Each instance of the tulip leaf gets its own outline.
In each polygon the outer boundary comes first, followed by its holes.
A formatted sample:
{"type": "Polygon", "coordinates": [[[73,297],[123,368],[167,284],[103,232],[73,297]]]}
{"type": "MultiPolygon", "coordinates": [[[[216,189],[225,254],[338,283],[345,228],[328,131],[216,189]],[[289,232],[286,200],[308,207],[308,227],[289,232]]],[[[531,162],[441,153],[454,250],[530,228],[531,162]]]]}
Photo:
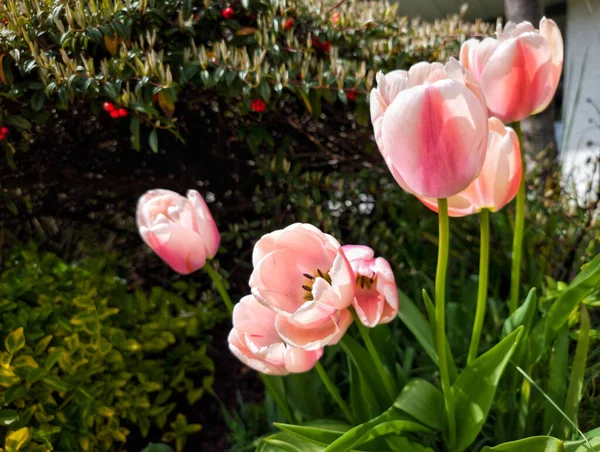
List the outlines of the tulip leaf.
{"type": "Polygon", "coordinates": [[[439,389],[427,381],[420,379],[413,379],[408,382],[394,403],[394,407],[410,415],[424,425],[434,430],[441,431],[443,426],[443,410],[439,410],[444,403],[442,394],[439,389]]]}
{"type": "Polygon", "coordinates": [[[275,426],[281,430],[285,431],[304,439],[326,446],[338,439],[341,435],[349,430],[351,426],[345,423],[341,423],[336,421],[322,420],[303,425],[294,425],[290,424],[274,423],[275,426]]]}
{"type": "MultiPolygon", "coordinates": [[[[552,353],[549,366],[549,376],[547,390],[548,397],[558,406],[563,406],[567,389],[567,377],[569,361],[569,332],[566,325],[558,334],[552,353]]],[[[553,405],[550,401],[546,400],[544,409],[543,432],[549,432],[552,428],[554,432],[559,426],[561,418],[561,413],[553,405]]]]}
{"type": "Polygon", "coordinates": [[[308,417],[310,419],[319,419],[325,417],[325,411],[323,401],[328,399],[321,397],[323,386],[319,378],[317,373],[313,371],[303,373],[291,374],[282,379],[285,386],[285,392],[287,400],[292,407],[308,417]],[[306,397],[306,388],[311,388],[314,397],[306,397]]]}
{"type": "Polygon", "coordinates": [[[384,436],[392,434],[401,434],[405,432],[411,432],[430,433],[430,429],[416,422],[410,420],[408,416],[402,413],[394,407],[392,407],[382,414],[371,420],[355,427],[345,433],[325,449],[325,452],[342,452],[354,450],[360,445],[384,436]]]}
{"type": "Polygon", "coordinates": [[[367,382],[362,378],[359,371],[350,358],[348,358],[348,366],[350,370],[350,403],[356,422],[365,422],[379,415],[384,410],[378,404],[371,388],[367,382]]]}
{"type": "Polygon", "coordinates": [[[322,452],[325,450],[324,446],[310,441],[308,441],[288,432],[280,432],[262,439],[262,442],[257,449],[257,452],[322,452]]]}
{"type": "Polygon", "coordinates": [[[523,327],[521,326],[507,336],[490,350],[476,359],[460,373],[452,387],[452,392],[455,402],[456,419],[460,420],[457,425],[457,450],[461,451],[466,449],[477,436],[488,415],[499,381],[516,347],[523,332],[523,327]]]}
{"type": "Polygon", "coordinates": [[[537,305],[536,289],[532,288],[529,292],[525,302],[508,317],[504,322],[502,334],[505,336],[516,330],[520,326],[524,326],[524,334],[528,334],[536,311],[537,305]]]}
{"type": "Polygon", "coordinates": [[[484,447],[482,452],[490,452],[494,451],[503,452],[521,452],[525,451],[530,452],[565,452],[564,442],[559,439],[547,436],[539,436],[537,437],[532,437],[510,442],[504,443],[494,447],[484,447]]]}

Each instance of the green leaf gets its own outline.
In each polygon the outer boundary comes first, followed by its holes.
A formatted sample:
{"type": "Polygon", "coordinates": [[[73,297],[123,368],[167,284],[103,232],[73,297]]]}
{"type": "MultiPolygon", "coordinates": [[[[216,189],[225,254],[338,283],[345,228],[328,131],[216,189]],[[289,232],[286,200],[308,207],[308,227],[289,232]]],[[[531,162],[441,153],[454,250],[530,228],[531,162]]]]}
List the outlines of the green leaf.
{"type": "Polygon", "coordinates": [[[394,407],[410,415],[418,421],[434,430],[441,431],[443,427],[444,417],[444,413],[440,408],[444,403],[442,394],[439,389],[427,381],[420,379],[414,379],[409,381],[399,395],[394,404],[394,407]]]}
{"type": "Polygon", "coordinates": [[[21,450],[24,445],[29,441],[30,437],[30,433],[29,428],[24,427],[15,431],[11,432],[6,435],[5,442],[5,447],[7,452],[15,452],[21,450]]]}
{"type": "Polygon", "coordinates": [[[547,436],[540,436],[536,437],[527,438],[516,441],[504,443],[494,447],[484,447],[482,452],[500,451],[509,452],[565,452],[563,441],[559,440],[559,439],[547,436]]]}
{"type": "Polygon", "coordinates": [[[6,427],[10,425],[14,422],[19,420],[19,415],[16,411],[7,409],[3,410],[0,410],[0,425],[6,427]]]}
{"type": "Polygon", "coordinates": [[[35,92],[31,98],[31,106],[32,110],[36,112],[40,111],[43,107],[46,99],[45,91],[45,87],[44,89],[40,89],[36,91],[35,92]]]}
{"type": "Polygon", "coordinates": [[[391,408],[381,415],[348,431],[326,448],[324,452],[340,452],[349,451],[362,444],[390,434],[401,434],[405,432],[427,433],[432,431],[428,428],[415,422],[406,419],[404,415],[394,408],[391,408]]]}
{"type": "MultiPolygon", "coordinates": [[[[547,394],[554,402],[559,407],[563,406],[567,388],[567,377],[569,361],[569,332],[566,325],[558,334],[550,361],[550,375],[548,381],[547,394]]],[[[543,432],[557,431],[561,420],[561,414],[549,401],[545,401],[543,428],[543,432]]]]}
{"type": "Polygon", "coordinates": [[[136,151],[140,151],[141,147],[140,140],[140,120],[138,116],[132,115],[130,122],[131,142],[133,147],[136,151]]]}
{"type": "Polygon", "coordinates": [[[190,18],[192,11],[192,0],[183,0],[182,8],[181,11],[183,19],[183,20],[187,20],[190,18]]]}
{"type": "Polygon", "coordinates": [[[18,350],[22,349],[25,345],[25,339],[24,332],[22,326],[9,334],[5,339],[5,346],[7,351],[13,356],[18,350]]]}
{"type": "Polygon", "coordinates": [[[519,327],[487,352],[475,360],[459,374],[452,388],[452,394],[454,398],[456,417],[459,421],[457,425],[457,450],[461,451],[466,449],[477,436],[488,415],[498,384],[506,366],[515,350],[523,331],[523,327],[519,327]]]}
{"type": "Polygon", "coordinates": [[[569,286],[558,298],[551,306],[545,319],[544,346],[549,346],[555,336],[558,332],[567,322],[569,317],[574,310],[592,290],[596,290],[600,284],[600,255],[597,255],[592,261],[585,265],[569,286]]]}
{"type": "Polygon", "coordinates": [[[31,129],[32,126],[30,122],[26,119],[20,116],[9,116],[5,118],[4,122],[9,125],[11,125],[20,129],[27,130],[31,129]]]}
{"type": "Polygon", "coordinates": [[[287,432],[280,432],[263,439],[263,443],[257,448],[257,452],[323,452],[324,448],[323,446],[303,439],[297,436],[287,432]]]}
{"type": "Polygon", "coordinates": [[[342,434],[348,431],[352,427],[349,425],[335,421],[324,420],[320,421],[315,421],[303,426],[278,423],[274,423],[275,426],[281,430],[286,431],[304,439],[326,446],[338,439],[342,434]]]}
{"type": "Polygon", "coordinates": [[[158,144],[158,140],[157,133],[156,129],[154,129],[150,132],[148,141],[150,148],[152,152],[157,153],[159,151],[158,144]]]}
{"type": "Polygon", "coordinates": [[[292,406],[310,419],[319,419],[325,417],[325,410],[323,404],[324,397],[320,397],[322,385],[320,380],[316,372],[303,372],[305,373],[290,374],[283,380],[285,385],[287,399],[292,406]],[[311,388],[314,397],[306,397],[306,388],[311,388]]]}
{"type": "Polygon", "coordinates": [[[174,452],[172,448],[169,446],[163,443],[149,443],[147,447],[146,447],[140,452],[174,452]]]}
{"type": "Polygon", "coordinates": [[[509,334],[520,326],[524,326],[524,334],[527,335],[530,329],[537,307],[536,289],[532,288],[529,292],[525,302],[506,319],[503,326],[503,337],[509,334]]]}
{"type": "Polygon", "coordinates": [[[42,379],[43,383],[48,387],[53,390],[55,390],[59,392],[65,392],[68,390],[68,386],[58,377],[54,375],[50,375],[42,379]]]}
{"type": "MultiPolygon", "coordinates": [[[[589,344],[590,322],[589,314],[584,304],[580,305],[580,327],[577,344],[574,357],[564,409],[565,414],[575,423],[577,422],[577,409],[581,399],[585,376],[589,344]]],[[[562,434],[563,438],[569,438],[571,434],[571,425],[563,419],[562,434]]]]}

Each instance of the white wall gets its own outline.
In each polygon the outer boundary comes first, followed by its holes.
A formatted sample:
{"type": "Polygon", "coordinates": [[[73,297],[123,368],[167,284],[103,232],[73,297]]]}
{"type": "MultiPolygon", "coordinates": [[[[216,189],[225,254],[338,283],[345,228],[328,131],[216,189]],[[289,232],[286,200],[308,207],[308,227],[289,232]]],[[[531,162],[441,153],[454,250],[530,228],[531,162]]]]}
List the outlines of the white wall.
{"type": "MultiPolygon", "coordinates": [[[[584,193],[591,180],[591,166],[585,163],[590,159],[595,161],[600,153],[600,113],[586,100],[590,97],[600,109],[600,0],[568,0],[567,5],[566,43],[564,72],[565,76],[563,108],[563,127],[560,144],[564,175],[568,183],[575,183],[580,196],[584,193]],[[592,146],[587,146],[588,142],[596,143],[592,146]]],[[[593,183],[598,184],[598,173],[593,183]]]]}

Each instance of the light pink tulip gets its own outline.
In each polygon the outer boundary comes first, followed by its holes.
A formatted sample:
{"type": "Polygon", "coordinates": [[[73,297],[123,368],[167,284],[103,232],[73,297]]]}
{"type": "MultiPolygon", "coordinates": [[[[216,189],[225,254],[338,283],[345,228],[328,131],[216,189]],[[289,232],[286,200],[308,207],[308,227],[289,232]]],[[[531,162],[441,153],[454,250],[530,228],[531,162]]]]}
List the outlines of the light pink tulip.
{"type": "Polygon", "coordinates": [[[497,38],[487,38],[482,41],[471,39],[463,43],[460,54],[460,60],[479,82],[485,97],[490,116],[495,116],[506,123],[519,121],[533,114],[543,111],[550,103],[557,89],[564,60],[564,48],[561,33],[555,22],[544,17],[540,22],[540,29],[536,30],[530,22],[522,22],[516,25],[511,22],[507,23],[503,31],[501,27],[497,30],[497,38]]]}
{"type": "Polygon", "coordinates": [[[356,284],[356,292],[353,306],[361,322],[366,326],[372,328],[379,324],[391,322],[397,315],[399,305],[397,288],[393,272],[387,260],[381,257],[374,258],[374,251],[370,247],[359,245],[344,245],[343,250],[351,265],[354,272],[356,284]]]}
{"type": "MultiPolygon", "coordinates": [[[[453,217],[460,217],[476,213],[486,208],[493,212],[501,209],[516,196],[522,177],[522,169],[521,154],[517,136],[513,129],[504,126],[502,122],[496,118],[489,118],[488,148],[484,165],[480,174],[470,186],[462,192],[447,199],[449,215],[453,217]]],[[[426,206],[437,212],[437,200],[433,198],[419,198],[426,206]]]]}
{"type": "Polygon", "coordinates": [[[352,269],[339,244],[333,237],[308,224],[297,223],[264,236],[255,245],[253,256],[254,269],[250,278],[251,293],[263,304],[278,314],[275,323],[278,332],[287,344],[307,350],[315,350],[337,342],[353,320],[346,308],[351,305],[354,297],[354,279],[352,269]]]}
{"type": "Polygon", "coordinates": [[[395,179],[403,189],[419,196],[446,198],[458,193],[467,187],[479,173],[484,162],[487,136],[487,110],[479,86],[471,74],[456,59],[451,59],[445,66],[440,63],[418,63],[406,71],[397,70],[384,75],[380,72],[377,76],[378,87],[372,90],[370,99],[371,117],[378,147],[395,179]]]}
{"type": "Polygon", "coordinates": [[[156,189],[147,192],[139,199],[136,214],[138,230],[145,243],[175,271],[182,274],[188,274],[203,267],[207,259],[214,257],[218,249],[220,241],[219,232],[208,208],[200,194],[194,190],[188,190],[187,198],[168,190],[156,189]]]}
{"type": "Polygon", "coordinates": [[[233,328],[228,337],[229,347],[234,355],[249,367],[262,373],[272,375],[282,375],[305,372],[312,369],[323,353],[322,348],[311,351],[290,347],[283,342],[276,330],[275,323],[276,313],[270,309],[260,304],[253,296],[249,295],[243,298],[235,307],[233,313],[233,328]]]}

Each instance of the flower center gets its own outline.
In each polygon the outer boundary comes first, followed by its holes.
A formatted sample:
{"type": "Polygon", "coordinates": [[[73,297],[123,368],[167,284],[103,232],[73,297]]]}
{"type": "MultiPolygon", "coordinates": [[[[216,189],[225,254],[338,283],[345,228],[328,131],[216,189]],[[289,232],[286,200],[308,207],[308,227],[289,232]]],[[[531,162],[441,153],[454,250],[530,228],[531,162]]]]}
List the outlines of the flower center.
{"type": "Polygon", "coordinates": [[[377,279],[377,275],[373,274],[371,277],[363,275],[358,274],[356,277],[356,288],[359,289],[371,289],[376,283],[377,279]]]}
{"type": "Polygon", "coordinates": [[[319,277],[331,284],[332,280],[328,272],[322,272],[319,268],[314,275],[307,273],[302,275],[307,279],[306,283],[301,286],[307,292],[303,298],[307,301],[313,300],[312,288],[317,277],[319,277]]]}

